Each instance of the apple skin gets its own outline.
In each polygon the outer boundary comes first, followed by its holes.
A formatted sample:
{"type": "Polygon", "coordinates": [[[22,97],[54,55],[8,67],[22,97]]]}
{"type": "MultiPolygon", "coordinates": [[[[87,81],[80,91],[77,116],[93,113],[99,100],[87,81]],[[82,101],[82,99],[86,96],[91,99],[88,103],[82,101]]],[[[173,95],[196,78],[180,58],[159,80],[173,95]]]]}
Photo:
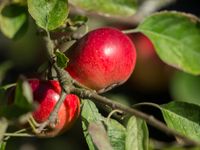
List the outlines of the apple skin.
{"type": "Polygon", "coordinates": [[[169,66],[163,63],[157,55],[154,47],[152,42],[151,41],[148,37],[141,33],[135,33],[130,35],[130,36],[134,43],[137,51],[137,64],[135,68],[134,73],[130,78],[129,82],[131,85],[133,87],[140,91],[147,93],[159,93],[167,90],[170,79],[173,72],[173,69],[169,66]]]}
{"type": "Polygon", "coordinates": [[[125,82],[130,76],[135,66],[136,60],[136,52],[135,47],[133,43],[129,37],[121,32],[120,30],[113,28],[107,27],[99,28],[88,33],[83,37],[68,50],[66,54],[70,60],[66,69],[73,78],[82,84],[90,88],[98,91],[109,87],[115,84],[121,84],[125,82]]]}
{"type": "MultiPolygon", "coordinates": [[[[34,99],[34,101],[38,103],[39,104],[35,111],[32,114],[33,118],[39,123],[41,123],[48,119],[49,116],[54,107],[55,107],[56,103],[59,99],[61,91],[61,88],[58,81],[54,80],[47,80],[49,81],[34,79],[32,79],[28,81],[32,90],[34,99]]],[[[57,117],[58,121],[54,129],[50,130],[43,134],[47,137],[52,137],[70,128],[74,122],[78,117],[80,112],[80,103],[79,99],[76,95],[72,94],[68,94],[65,99],[64,103],[61,106],[58,112],[58,116],[57,117]]],[[[42,133],[41,136],[43,136],[42,133]]]]}
{"type": "Polygon", "coordinates": [[[135,44],[137,51],[137,52],[139,59],[156,59],[157,55],[156,57],[156,52],[154,47],[152,43],[148,37],[141,33],[134,33],[136,34],[132,34],[131,37],[133,41],[135,44]]]}

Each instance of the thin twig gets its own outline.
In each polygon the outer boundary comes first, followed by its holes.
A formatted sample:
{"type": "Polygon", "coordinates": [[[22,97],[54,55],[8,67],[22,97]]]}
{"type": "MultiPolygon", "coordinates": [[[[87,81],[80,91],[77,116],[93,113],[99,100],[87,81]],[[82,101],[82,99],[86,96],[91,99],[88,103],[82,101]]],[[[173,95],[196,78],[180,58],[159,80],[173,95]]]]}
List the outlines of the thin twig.
{"type": "Polygon", "coordinates": [[[5,133],[2,135],[12,137],[34,137],[36,136],[31,134],[25,133],[5,133]]]}
{"type": "Polygon", "coordinates": [[[120,114],[124,113],[120,110],[116,109],[112,111],[111,111],[107,117],[107,122],[110,120],[111,116],[115,114],[116,113],[122,113],[120,114]]]}
{"type": "Polygon", "coordinates": [[[137,30],[137,28],[134,29],[122,30],[123,33],[126,34],[136,33],[140,31],[137,30]]]}
{"type": "Polygon", "coordinates": [[[132,105],[133,108],[141,106],[146,106],[144,105],[154,107],[161,110],[162,109],[160,105],[154,103],[148,102],[143,102],[139,103],[132,105]]]}
{"type": "Polygon", "coordinates": [[[62,90],[59,100],[56,104],[54,108],[54,111],[52,111],[49,117],[50,122],[51,124],[49,125],[53,128],[54,128],[57,121],[56,119],[57,119],[58,112],[60,108],[66,97],[67,93],[66,92],[62,90]]]}
{"type": "Polygon", "coordinates": [[[197,141],[192,140],[181,134],[172,129],[168,128],[164,123],[158,120],[152,116],[130,107],[124,105],[107,98],[99,95],[90,91],[85,90],[81,89],[73,88],[72,87],[71,92],[83,97],[84,98],[88,98],[94,101],[94,102],[97,101],[104,104],[109,106],[113,109],[118,109],[123,111],[129,114],[133,115],[146,121],[148,124],[153,126],[160,130],[169,135],[172,135],[178,137],[183,140],[186,144],[187,145],[200,145],[197,141]]]}
{"type": "MultiPolygon", "coordinates": [[[[30,128],[24,128],[22,129],[17,131],[13,133],[4,133],[3,135],[5,136],[4,140],[8,140],[11,136],[12,137],[16,136],[14,137],[18,136],[23,137],[22,134],[24,134],[26,136],[25,134],[28,134],[28,133],[22,133],[24,132],[28,132],[26,131],[30,128]]],[[[29,136],[29,137],[33,137],[35,135],[30,136],[32,135],[30,133],[29,136]]]]}
{"type": "Polygon", "coordinates": [[[36,134],[40,134],[46,127],[55,128],[55,126],[57,122],[57,118],[58,112],[61,106],[64,101],[66,96],[69,92],[68,88],[69,86],[73,86],[69,76],[70,75],[66,73],[66,71],[58,67],[56,63],[54,61],[55,56],[54,53],[54,46],[52,41],[51,40],[49,32],[47,30],[47,40],[46,38],[47,44],[47,49],[49,60],[52,65],[57,73],[58,78],[61,85],[61,92],[60,97],[55,106],[51,112],[48,118],[45,122],[41,123],[39,127],[35,130],[36,132],[36,134]]]}

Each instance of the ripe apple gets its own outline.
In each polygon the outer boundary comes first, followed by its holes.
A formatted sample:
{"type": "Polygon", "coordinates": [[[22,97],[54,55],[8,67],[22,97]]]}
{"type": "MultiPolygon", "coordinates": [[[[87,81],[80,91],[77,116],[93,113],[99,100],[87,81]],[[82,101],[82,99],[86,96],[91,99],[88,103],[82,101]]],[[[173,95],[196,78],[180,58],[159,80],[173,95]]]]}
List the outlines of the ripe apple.
{"type": "Polygon", "coordinates": [[[139,57],[142,59],[149,59],[154,58],[156,57],[156,53],[154,47],[152,43],[148,37],[141,33],[136,33],[131,35],[132,39],[135,44],[137,50],[138,56],[139,57]]]}
{"type": "Polygon", "coordinates": [[[136,47],[137,53],[137,64],[135,68],[134,74],[131,76],[130,81],[133,87],[136,86],[137,89],[142,91],[149,92],[158,92],[163,91],[167,89],[171,74],[173,70],[168,66],[161,61],[157,55],[154,47],[153,44],[148,37],[141,33],[137,33],[135,34],[131,34],[130,36],[134,43],[136,47]]]}
{"type": "Polygon", "coordinates": [[[73,78],[84,85],[90,88],[98,91],[109,87],[115,85],[122,84],[128,79],[132,72],[135,66],[136,60],[136,52],[135,47],[133,43],[129,37],[121,32],[120,30],[113,28],[107,27],[103,27],[105,28],[100,28],[89,32],[76,43],[72,47],[72,48],[67,51],[67,55],[70,60],[66,69],[73,78]]]}
{"type": "MultiPolygon", "coordinates": [[[[61,88],[58,81],[54,80],[49,80],[47,81],[35,79],[30,79],[29,82],[30,86],[32,89],[34,100],[35,101],[39,104],[37,109],[32,113],[34,119],[39,123],[41,123],[48,119],[48,118],[56,103],[59,99],[61,91],[61,88]]],[[[57,117],[58,121],[54,129],[53,129],[44,134],[47,136],[54,136],[61,132],[70,128],[73,123],[77,118],[79,116],[80,108],[80,103],[79,99],[76,95],[72,94],[68,94],[70,95],[67,95],[64,102],[61,106],[59,110],[58,115],[57,117]]]]}

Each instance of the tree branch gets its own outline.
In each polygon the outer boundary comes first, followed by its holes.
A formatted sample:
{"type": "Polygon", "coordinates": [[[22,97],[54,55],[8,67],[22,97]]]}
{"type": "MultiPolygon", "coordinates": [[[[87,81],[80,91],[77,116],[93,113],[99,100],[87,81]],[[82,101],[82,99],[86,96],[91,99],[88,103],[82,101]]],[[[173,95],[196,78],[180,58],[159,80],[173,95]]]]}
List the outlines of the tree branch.
{"type": "Polygon", "coordinates": [[[65,98],[67,94],[72,93],[76,94],[77,95],[82,98],[88,98],[94,101],[94,102],[98,102],[111,107],[113,109],[117,109],[129,114],[133,115],[146,121],[148,124],[153,126],[169,135],[173,135],[178,138],[182,140],[186,145],[198,145],[200,144],[196,141],[192,140],[185,136],[179,133],[174,130],[169,128],[162,122],[158,120],[152,116],[135,109],[126,106],[99,95],[95,91],[82,88],[76,88],[74,85],[74,81],[68,73],[63,69],[58,67],[54,60],[53,47],[52,42],[50,38],[50,36],[48,36],[47,43],[49,59],[50,63],[51,62],[57,73],[58,78],[61,85],[62,90],[60,98],[57,103],[50,115],[47,121],[46,121],[39,127],[40,131],[46,127],[56,123],[57,115],[59,109],[65,98]]]}
{"type": "Polygon", "coordinates": [[[88,98],[94,101],[95,102],[99,102],[109,106],[113,109],[115,109],[122,110],[122,111],[135,116],[144,120],[150,125],[151,125],[156,128],[160,130],[169,135],[172,135],[177,137],[184,141],[185,144],[188,145],[199,145],[200,143],[199,143],[196,141],[192,140],[185,136],[179,133],[174,130],[169,128],[162,122],[158,120],[152,116],[142,112],[133,108],[128,107],[112,100],[102,96],[98,95],[98,94],[91,91],[85,90],[83,89],[73,88],[70,90],[72,94],[73,93],[78,95],[82,97],[83,98],[88,98]]]}

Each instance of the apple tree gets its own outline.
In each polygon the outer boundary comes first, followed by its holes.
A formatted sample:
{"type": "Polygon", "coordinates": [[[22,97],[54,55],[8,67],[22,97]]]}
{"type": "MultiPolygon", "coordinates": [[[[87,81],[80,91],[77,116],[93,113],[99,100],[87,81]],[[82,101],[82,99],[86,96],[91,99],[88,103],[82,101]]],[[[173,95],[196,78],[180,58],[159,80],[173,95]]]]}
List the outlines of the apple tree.
{"type": "MultiPolygon", "coordinates": [[[[78,125],[81,129],[75,136],[83,136],[89,150],[139,150],[177,148],[182,149],[186,147],[200,149],[200,99],[199,90],[200,84],[199,80],[200,68],[200,21],[198,17],[192,14],[178,11],[157,11],[163,7],[175,1],[173,0],[118,0],[114,1],[110,0],[33,0],[6,0],[0,2],[0,14],[1,48],[10,47],[13,58],[6,58],[0,65],[0,150],[6,150],[9,146],[9,141],[13,138],[19,139],[23,137],[35,138],[41,141],[45,138],[54,139],[62,134],[70,132],[74,126],[78,125]],[[160,92],[163,85],[170,87],[171,97],[166,103],[151,101],[147,99],[140,101],[132,101],[118,94],[124,91],[120,87],[127,83],[134,84],[133,94],[140,88],[141,91],[160,92]],[[152,127],[169,137],[171,141],[169,142],[154,139],[152,127]],[[159,117],[152,112],[145,111],[146,107],[154,109],[160,113],[159,117]],[[144,74],[138,74],[142,69],[144,74]],[[166,72],[163,72],[164,68],[168,68],[166,72]],[[115,88],[117,92],[112,93],[115,88]],[[16,49],[24,49],[19,51],[16,49]],[[28,66],[25,70],[24,66],[28,66]]],[[[125,90],[133,88],[128,85],[125,90]]]]}

